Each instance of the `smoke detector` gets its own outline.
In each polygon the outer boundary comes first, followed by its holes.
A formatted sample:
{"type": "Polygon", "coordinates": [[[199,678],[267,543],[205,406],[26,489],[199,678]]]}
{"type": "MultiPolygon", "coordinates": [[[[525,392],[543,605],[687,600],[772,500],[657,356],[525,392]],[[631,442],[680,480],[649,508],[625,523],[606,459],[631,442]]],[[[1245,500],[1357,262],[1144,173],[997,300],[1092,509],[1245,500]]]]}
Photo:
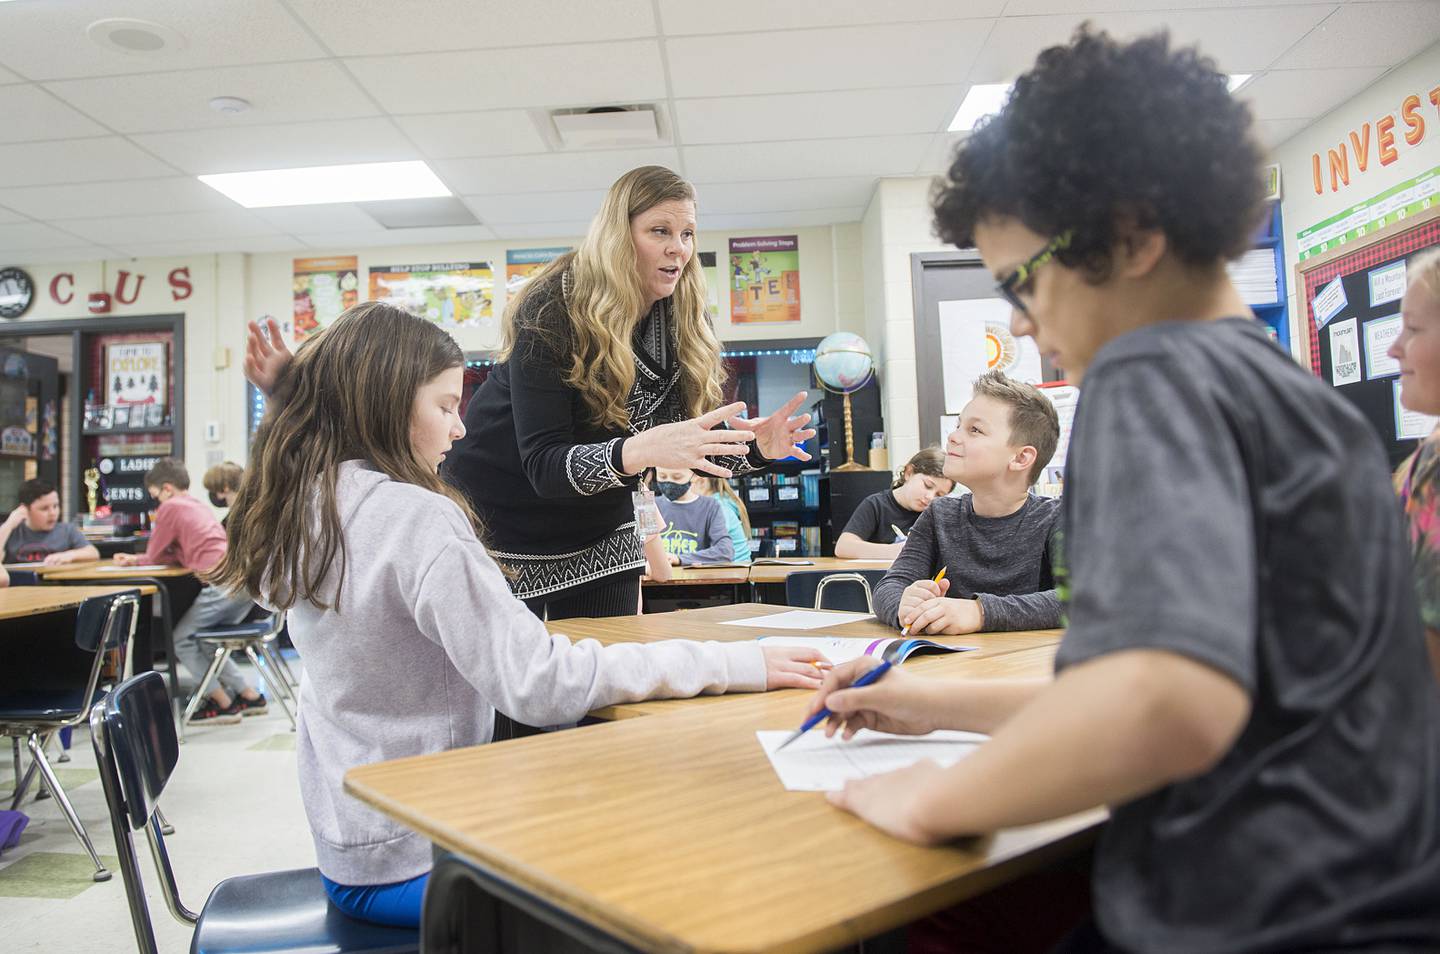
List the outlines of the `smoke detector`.
{"type": "Polygon", "coordinates": [[[85,32],[90,39],[103,48],[128,55],[150,55],[175,52],[187,46],[184,37],[171,28],[154,22],[131,18],[106,18],[87,25],[85,32]]]}
{"type": "Polygon", "coordinates": [[[655,145],[663,142],[655,105],[630,105],[625,106],[604,106],[554,110],[550,117],[561,146],[566,149],[655,145]]]}

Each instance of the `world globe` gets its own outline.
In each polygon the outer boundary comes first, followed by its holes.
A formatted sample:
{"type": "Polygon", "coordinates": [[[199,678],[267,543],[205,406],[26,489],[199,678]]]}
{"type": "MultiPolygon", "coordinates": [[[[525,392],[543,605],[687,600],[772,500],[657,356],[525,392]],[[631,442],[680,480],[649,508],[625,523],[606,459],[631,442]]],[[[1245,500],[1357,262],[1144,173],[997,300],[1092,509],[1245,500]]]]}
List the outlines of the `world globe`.
{"type": "Polygon", "coordinates": [[[839,393],[849,393],[859,389],[869,382],[874,370],[874,361],[870,347],[864,339],[854,333],[841,331],[830,334],[818,344],[814,361],[814,369],[821,382],[828,388],[839,393]]]}

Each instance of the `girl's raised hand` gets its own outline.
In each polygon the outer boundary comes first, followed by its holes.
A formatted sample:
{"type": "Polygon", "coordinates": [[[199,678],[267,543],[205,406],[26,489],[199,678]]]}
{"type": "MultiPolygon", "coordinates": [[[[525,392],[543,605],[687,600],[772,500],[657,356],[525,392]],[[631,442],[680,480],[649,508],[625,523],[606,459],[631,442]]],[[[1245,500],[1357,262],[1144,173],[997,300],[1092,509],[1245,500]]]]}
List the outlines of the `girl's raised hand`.
{"type": "Polygon", "coordinates": [[[263,328],[261,322],[249,321],[243,370],[244,376],[267,396],[272,394],[280,373],[292,358],[292,354],[283,339],[279,323],[273,318],[265,318],[263,328]]]}

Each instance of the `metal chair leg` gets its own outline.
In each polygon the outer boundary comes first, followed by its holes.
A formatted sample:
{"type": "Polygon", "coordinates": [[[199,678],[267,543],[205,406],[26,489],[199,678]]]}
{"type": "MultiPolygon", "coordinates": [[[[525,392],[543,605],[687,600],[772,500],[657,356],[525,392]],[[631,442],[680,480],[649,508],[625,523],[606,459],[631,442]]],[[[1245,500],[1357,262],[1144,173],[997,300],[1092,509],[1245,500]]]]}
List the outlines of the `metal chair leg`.
{"type": "Polygon", "coordinates": [[[282,673],[288,684],[294,691],[290,694],[298,701],[296,694],[298,692],[299,682],[288,665],[288,662],[283,655],[283,651],[273,644],[265,644],[267,649],[272,653],[279,662],[282,673]]]}
{"type": "Polygon", "coordinates": [[[277,676],[275,682],[298,708],[298,701],[297,685],[292,682],[286,672],[284,661],[278,649],[271,643],[261,641],[257,645],[258,650],[267,663],[268,668],[277,676]]]}
{"type": "MultiPolygon", "coordinates": [[[[286,700],[286,691],[275,687],[273,683],[277,676],[283,683],[283,676],[279,676],[273,664],[266,667],[271,673],[272,690],[275,699],[286,713],[292,727],[292,732],[297,730],[296,720],[289,704],[286,700]]],[[[260,663],[253,644],[246,644],[245,652],[257,670],[260,671],[260,663]]],[[[262,646],[261,651],[266,653],[266,648],[262,646]]]]}
{"type": "Polygon", "coordinates": [[[182,716],[182,722],[187,723],[205,695],[206,691],[217,676],[219,671],[228,655],[229,650],[220,645],[215,651],[212,661],[199,685],[189,701],[182,716]]]}
{"type": "Polygon", "coordinates": [[[15,811],[19,809],[38,770],[37,764],[33,760],[17,784],[11,799],[10,810],[15,811]]]}
{"type": "Polygon", "coordinates": [[[12,749],[14,780],[14,788],[18,793],[22,774],[22,765],[20,739],[16,736],[12,738],[12,749]]]}
{"type": "Polygon", "coordinates": [[[101,862],[89,836],[49,764],[43,752],[43,742],[34,734],[28,740],[28,746],[39,770],[44,784],[61,808],[72,830],[87,852],[96,868],[92,879],[97,882],[109,881],[111,873],[101,862]]]}
{"type": "Polygon", "coordinates": [[[154,812],[154,816],[161,829],[162,834],[168,836],[173,834],[175,829],[168,821],[157,805],[154,812]]]}

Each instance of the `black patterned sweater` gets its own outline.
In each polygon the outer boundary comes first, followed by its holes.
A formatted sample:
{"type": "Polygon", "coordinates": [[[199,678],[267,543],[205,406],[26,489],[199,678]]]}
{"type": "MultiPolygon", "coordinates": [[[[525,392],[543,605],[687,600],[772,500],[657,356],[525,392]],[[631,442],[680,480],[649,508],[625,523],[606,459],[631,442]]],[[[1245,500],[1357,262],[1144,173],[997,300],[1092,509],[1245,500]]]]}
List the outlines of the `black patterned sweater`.
{"type": "MultiPolygon", "coordinates": [[[[632,493],[639,479],[621,474],[621,447],[626,437],[657,425],[689,418],[681,388],[669,299],[659,301],[638,328],[634,339],[637,373],[628,401],[629,428],[593,424],[580,396],[563,382],[568,359],[561,360],[535,329],[541,323],[563,336],[569,320],[563,310],[569,275],[565,273],[532,290],[517,320],[517,343],[509,360],[495,366],[465,411],[466,436],[456,444],[443,467],[443,476],[465,493],[486,525],[491,554],[513,571],[512,590],[520,599],[553,594],[614,574],[644,568],[645,562],[635,527],[632,493]]],[[[748,456],[715,458],[716,462],[738,474],[753,471],[767,464],[752,443],[748,456]]]]}

